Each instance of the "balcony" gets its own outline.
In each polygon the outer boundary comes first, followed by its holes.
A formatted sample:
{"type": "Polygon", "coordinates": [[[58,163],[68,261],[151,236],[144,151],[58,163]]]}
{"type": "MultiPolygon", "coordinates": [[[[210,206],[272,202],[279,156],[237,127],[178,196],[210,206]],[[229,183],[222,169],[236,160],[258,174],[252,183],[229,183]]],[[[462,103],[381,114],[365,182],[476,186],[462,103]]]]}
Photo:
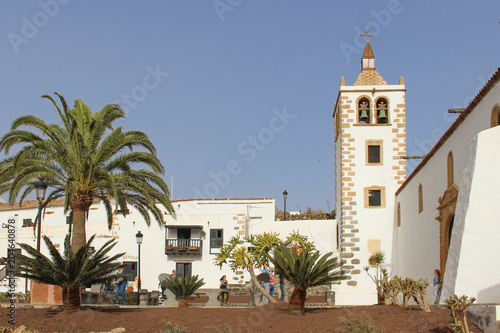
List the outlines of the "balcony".
{"type": "Polygon", "coordinates": [[[172,254],[195,254],[199,255],[202,253],[202,249],[203,241],[200,239],[166,239],[165,254],[169,255],[172,254]]]}

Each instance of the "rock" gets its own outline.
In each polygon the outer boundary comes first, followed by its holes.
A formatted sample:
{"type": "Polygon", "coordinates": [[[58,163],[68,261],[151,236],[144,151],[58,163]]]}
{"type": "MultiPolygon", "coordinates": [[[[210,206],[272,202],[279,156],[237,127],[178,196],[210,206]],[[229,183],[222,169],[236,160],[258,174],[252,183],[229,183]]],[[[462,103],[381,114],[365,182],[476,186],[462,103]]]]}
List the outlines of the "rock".
{"type": "Polygon", "coordinates": [[[13,333],[21,333],[25,332],[26,328],[24,325],[22,325],[20,326],[13,331],[13,333]]]}
{"type": "Polygon", "coordinates": [[[120,328],[115,328],[111,330],[111,333],[121,333],[126,331],[126,329],[122,327],[118,327],[120,328]]]}

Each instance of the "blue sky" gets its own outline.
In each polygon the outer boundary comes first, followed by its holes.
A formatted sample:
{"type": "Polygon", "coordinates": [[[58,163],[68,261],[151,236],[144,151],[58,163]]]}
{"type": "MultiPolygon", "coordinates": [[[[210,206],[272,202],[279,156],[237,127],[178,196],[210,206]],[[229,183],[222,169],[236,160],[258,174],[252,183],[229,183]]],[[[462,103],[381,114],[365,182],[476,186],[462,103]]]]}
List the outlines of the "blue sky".
{"type": "Polygon", "coordinates": [[[227,0],[189,1],[95,1],[41,0],[39,1],[0,1],[0,69],[1,73],[0,106],[0,133],[6,133],[15,117],[26,114],[34,114],[50,121],[58,121],[49,102],[39,96],[59,91],[70,103],[81,97],[95,112],[107,103],[118,102],[127,110],[127,118],[118,123],[127,129],[140,129],[149,134],[166,169],[165,179],[169,184],[174,177],[173,199],[200,197],[275,197],[279,208],[283,208],[282,191],[288,190],[287,210],[320,208],[326,211],[334,208],[334,150],[332,113],[342,75],[350,86],[360,72],[360,57],[364,42],[358,32],[369,28],[375,36],[371,41],[377,69],[389,84],[397,84],[400,76],[404,76],[407,89],[407,153],[415,155],[424,154],[456,117],[445,113],[448,108],[465,107],[499,66],[500,2],[496,1],[304,1],[227,0]]]}

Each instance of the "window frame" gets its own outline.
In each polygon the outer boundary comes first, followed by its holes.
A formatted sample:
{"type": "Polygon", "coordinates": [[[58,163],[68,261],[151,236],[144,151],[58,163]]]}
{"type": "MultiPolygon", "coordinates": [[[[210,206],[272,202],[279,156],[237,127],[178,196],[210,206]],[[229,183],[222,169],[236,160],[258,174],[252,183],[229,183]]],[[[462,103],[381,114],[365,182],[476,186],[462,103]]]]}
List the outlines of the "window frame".
{"type": "Polygon", "coordinates": [[[385,208],[386,206],[386,194],[385,187],[381,186],[379,186],[373,185],[375,186],[365,187],[364,190],[364,208],[373,209],[381,208],[385,208]],[[380,206],[372,206],[369,204],[370,192],[371,191],[380,191],[380,206]]]}
{"type": "Polygon", "coordinates": [[[421,183],[420,182],[418,189],[418,213],[420,214],[423,210],[423,188],[421,183]]]}
{"type": "Polygon", "coordinates": [[[491,128],[500,125],[500,105],[498,104],[496,104],[493,108],[491,112],[491,116],[490,125],[491,128]]]}
{"type": "Polygon", "coordinates": [[[365,162],[367,166],[378,166],[383,165],[383,140],[377,140],[371,139],[365,141],[365,162]],[[378,163],[370,163],[369,160],[369,147],[371,146],[379,146],[379,154],[380,162],[378,163]]]}
{"type": "Polygon", "coordinates": [[[224,229],[220,228],[215,228],[217,229],[210,229],[210,240],[209,238],[210,245],[210,249],[219,249],[223,246],[224,242],[224,229]],[[220,239],[220,245],[213,245],[213,239],[220,239]],[[221,235],[216,237],[213,237],[213,232],[219,232],[220,230],[221,235]]]}

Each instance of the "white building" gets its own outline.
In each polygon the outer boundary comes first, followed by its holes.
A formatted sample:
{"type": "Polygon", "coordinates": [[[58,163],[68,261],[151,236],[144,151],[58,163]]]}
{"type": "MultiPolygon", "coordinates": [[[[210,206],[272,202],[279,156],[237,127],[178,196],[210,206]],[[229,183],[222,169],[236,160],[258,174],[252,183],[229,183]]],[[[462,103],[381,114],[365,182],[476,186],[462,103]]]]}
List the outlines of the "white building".
{"type": "MultiPolygon", "coordinates": [[[[374,304],[376,300],[374,284],[360,268],[368,265],[369,256],[379,250],[387,253],[386,267],[394,275],[432,280],[434,270],[439,268],[444,275],[441,301],[454,294],[475,297],[478,303],[500,303],[500,269],[495,265],[500,248],[500,223],[496,209],[500,199],[500,182],[497,175],[500,165],[500,129],[498,125],[500,121],[500,68],[492,77],[410,175],[406,178],[406,161],[399,158],[406,155],[405,128],[405,89],[403,77],[399,81],[399,85],[389,85],[375,69],[373,52],[368,41],[363,55],[361,72],[352,86],[346,86],[343,78],[334,111],[335,122],[336,200],[341,256],[352,270],[350,280],[338,288],[337,304],[374,304]]],[[[433,291],[429,288],[429,301],[434,302],[433,291]]]]}
{"type": "MultiPolygon", "coordinates": [[[[97,249],[112,237],[118,241],[113,253],[127,252],[122,259],[129,265],[126,270],[132,277],[129,284],[133,285],[133,277],[137,276],[138,248],[135,235],[139,230],[144,235],[141,247],[141,274],[142,288],[158,290],[159,274],[170,273],[176,268],[178,275],[196,274],[203,278],[206,283],[205,288],[218,288],[220,276],[227,275],[230,284],[242,284],[250,280],[250,275],[242,271],[232,272],[227,265],[221,269],[215,265],[213,260],[221,245],[234,236],[244,237],[250,234],[259,234],[265,232],[278,232],[283,239],[291,232],[297,231],[315,241],[317,247],[323,254],[335,248],[336,234],[336,224],[334,220],[294,221],[275,221],[275,200],[267,198],[253,199],[199,199],[177,200],[172,202],[176,212],[176,218],[166,213],[164,217],[165,225],[153,224],[148,228],[140,214],[131,207],[125,218],[119,211],[114,214],[112,228],[108,230],[105,210],[103,204],[95,203],[90,208],[87,226],[87,237],[96,234],[96,238],[93,244],[97,249]]],[[[0,204],[0,220],[5,224],[15,220],[15,238],[17,243],[27,243],[36,248],[33,224],[38,210],[38,201],[25,201],[21,207],[4,203],[0,204]]],[[[63,210],[63,200],[56,200],[46,210],[42,220],[42,234],[48,235],[57,248],[62,249],[69,226],[67,218],[63,210]]],[[[0,228],[0,247],[5,249],[3,256],[7,256],[8,228],[0,228]]],[[[17,291],[24,291],[25,283],[23,279],[18,280],[17,291]]],[[[49,254],[43,242],[41,247],[42,253],[49,254]]],[[[7,280],[3,282],[6,289],[7,280]]]]}
{"type": "Polygon", "coordinates": [[[495,265],[500,248],[500,220],[497,209],[500,202],[500,183],[496,175],[500,169],[500,129],[498,125],[500,121],[500,68],[492,77],[426,156],[396,193],[397,206],[394,206],[395,223],[393,260],[398,274],[415,278],[426,276],[435,269],[440,269],[444,276],[442,300],[454,294],[475,297],[478,303],[500,303],[500,269],[495,265]]]}

